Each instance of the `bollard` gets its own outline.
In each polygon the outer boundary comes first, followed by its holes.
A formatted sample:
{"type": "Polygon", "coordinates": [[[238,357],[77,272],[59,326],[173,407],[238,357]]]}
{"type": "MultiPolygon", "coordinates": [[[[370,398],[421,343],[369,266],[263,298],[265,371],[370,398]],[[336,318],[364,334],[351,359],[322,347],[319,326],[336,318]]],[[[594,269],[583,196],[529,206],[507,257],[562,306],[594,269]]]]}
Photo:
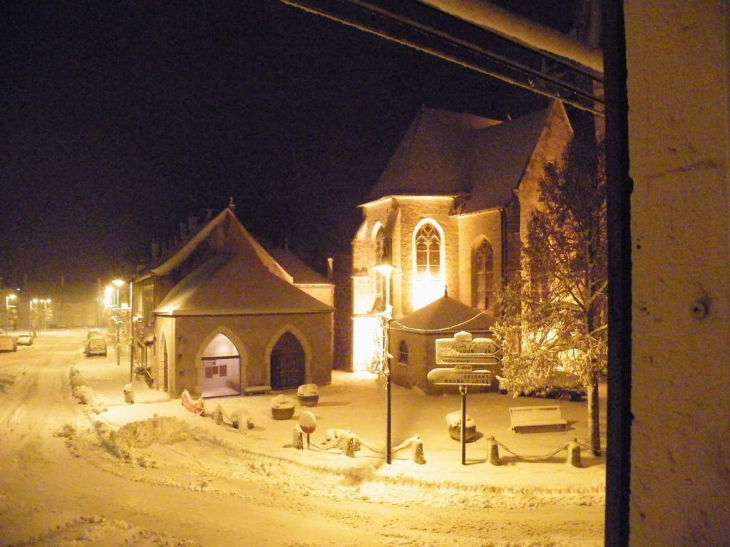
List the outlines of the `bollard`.
{"type": "Polygon", "coordinates": [[[298,425],[294,425],[293,431],[292,444],[294,448],[299,450],[303,450],[304,446],[303,438],[304,434],[298,425]]]}
{"type": "Polygon", "coordinates": [[[239,429],[241,432],[245,429],[253,429],[255,426],[253,422],[252,418],[249,412],[244,408],[240,408],[235,410],[232,417],[232,423],[233,427],[239,429]]]}
{"type": "Polygon", "coordinates": [[[566,463],[574,467],[581,468],[581,460],[580,447],[576,439],[568,444],[567,449],[567,458],[566,463]]]}
{"type": "Polygon", "coordinates": [[[123,391],[125,403],[130,404],[134,403],[134,400],[133,387],[131,383],[124,385],[123,391]]]}
{"type": "Polygon", "coordinates": [[[487,442],[488,458],[489,463],[496,466],[500,465],[499,454],[499,449],[498,444],[494,438],[495,437],[490,437],[487,442]]]}
{"type": "Polygon", "coordinates": [[[414,442],[412,443],[411,458],[416,464],[423,465],[426,463],[423,447],[423,443],[419,436],[414,436],[414,442]]]}

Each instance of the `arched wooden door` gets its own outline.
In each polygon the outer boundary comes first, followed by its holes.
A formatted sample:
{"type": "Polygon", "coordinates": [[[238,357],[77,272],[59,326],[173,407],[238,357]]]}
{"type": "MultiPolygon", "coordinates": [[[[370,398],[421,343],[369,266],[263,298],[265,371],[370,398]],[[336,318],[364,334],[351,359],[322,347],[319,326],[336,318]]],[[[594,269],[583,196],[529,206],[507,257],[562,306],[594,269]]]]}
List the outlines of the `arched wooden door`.
{"type": "Polygon", "coordinates": [[[277,390],[290,389],[295,388],[305,383],[305,354],[302,346],[298,339],[292,333],[287,331],[278,340],[271,353],[271,359],[270,363],[271,373],[271,385],[272,389],[277,390]]]}

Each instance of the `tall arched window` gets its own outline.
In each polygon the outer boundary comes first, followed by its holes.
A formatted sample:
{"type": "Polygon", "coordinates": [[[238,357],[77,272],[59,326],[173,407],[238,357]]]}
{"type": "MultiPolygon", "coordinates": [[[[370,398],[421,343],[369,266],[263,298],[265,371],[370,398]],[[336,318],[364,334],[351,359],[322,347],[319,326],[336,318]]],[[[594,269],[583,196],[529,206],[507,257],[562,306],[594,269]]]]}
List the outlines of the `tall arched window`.
{"type": "Polygon", "coordinates": [[[416,265],[418,277],[436,279],[440,277],[440,264],[441,242],[440,233],[432,223],[424,223],[417,232],[415,239],[416,253],[416,265]]]}
{"type": "Polygon", "coordinates": [[[472,306],[478,309],[486,309],[493,304],[494,298],[494,289],[493,285],[494,281],[494,260],[492,247],[486,239],[482,239],[474,249],[472,261],[472,306]]]}
{"type": "Polygon", "coordinates": [[[375,265],[383,263],[383,258],[385,250],[385,233],[382,225],[379,225],[374,235],[375,249],[375,265]]]}
{"type": "Polygon", "coordinates": [[[398,355],[398,363],[400,364],[407,365],[409,362],[409,351],[408,346],[405,340],[401,340],[399,344],[398,355]]]}
{"type": "MultiPolygon", "coordinates": [[[[372,310],[374,312],[380,312],[385,310],[386,302],[386,278],[382,273],[378,272],[376,267],[375,272],[375,298],[372,310]]],[[[385,232],[382,224],[378,224],[373,235],[375,259],[374,266],[382,265],[385,252],[385,232]]]]}
{"type": "Polygon", "coordinates": [[[445,283],[444,247],[443,242],[444,234],[441,228],[434,222],[430,220],[425,220],[415,228],[413,235],[413,268],[412,304],[414,310],[419,309],[444,295],[445,283]]]}

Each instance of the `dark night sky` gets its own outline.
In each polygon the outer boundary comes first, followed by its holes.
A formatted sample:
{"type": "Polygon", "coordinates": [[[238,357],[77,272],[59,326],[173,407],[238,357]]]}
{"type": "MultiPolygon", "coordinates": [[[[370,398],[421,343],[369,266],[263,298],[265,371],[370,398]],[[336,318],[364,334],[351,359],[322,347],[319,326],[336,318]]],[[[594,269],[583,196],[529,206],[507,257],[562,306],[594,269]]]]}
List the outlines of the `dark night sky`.
{"type": "Polygon", "coordinates": [[[348,246],[360,216],[355,207],[369,190],[420,105],[467,111],[500,118],[540,107],[541,99],[414,50],[285,5],[275,0],[174,0],[150,2],[81,0],[73,2],[9,2],[2,3],[0,157],[0,274],[7,283],[19,283],[22,278],[88,280],[115,274],[123,263],[134,264],[146,258],[151,239],[174,228],[187,214],[210,206],[217,214],[233,196],[241,222],[257,237],[280,244],[287,238],[291,248],[304,254],[326,254],[348,246]]]}

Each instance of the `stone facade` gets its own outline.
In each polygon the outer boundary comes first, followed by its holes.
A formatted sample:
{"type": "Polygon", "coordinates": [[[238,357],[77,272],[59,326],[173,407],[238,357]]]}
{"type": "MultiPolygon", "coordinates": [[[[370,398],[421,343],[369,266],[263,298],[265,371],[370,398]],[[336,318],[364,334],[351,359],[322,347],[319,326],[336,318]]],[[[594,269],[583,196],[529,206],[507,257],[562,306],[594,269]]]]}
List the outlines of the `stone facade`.
{"type": "Polygon", "coordinates": [[[353,263],[353,370],[367,369],[371,360],[367,352],[377,334],[373,314],[385,310],[386,297],[394,318],[407,316],[446,294],[465,305],[479,308],[493,317],[495,293],[506,274],[519,269],[521,245],[531,213],[537,205],[537,183],[547,163],[558,161],[572,135],[572,129],[562,104],[555,102],[546,110],[507,122],[466,117],[461,114],[424,109],[413,123],[375,187],[368,202],[362,205],[363,221],[352,243],[353,263]],[[415,240],[424,224],[431,224],[439,255],[419,249],[415,240]],[[474,272],[476,248],[485,242],[490,257],[488,274],[474,272]],[[383,262],[393,267],[386,275],[377,266],[383,262]],[[429,265],[417,269],[417,260],[426,260],[429,265]],[[487,292],[491,297],[477,296],[479,281],[482,293],[487,292]],[[434,150],[443,154],[434,160],[434,150]],[[477,275],[488,277],[488,281],[477,279],[477,275]]]}
{"type": "Polygon", "coordinates": [[[138,366],[146,370],[155,386],[177,397],[186,389],[192,396],[211,397],[242,394],[250,390],[293,389],[304,383],[326,384],[330,382],[333,363],[334,326],[333,321],[333,284],[309,269],[285,249],[268,252],[246,231],[229,207],[191,236],[188,241],[136,276],[134,283],[135,355],[138,366]]]}

